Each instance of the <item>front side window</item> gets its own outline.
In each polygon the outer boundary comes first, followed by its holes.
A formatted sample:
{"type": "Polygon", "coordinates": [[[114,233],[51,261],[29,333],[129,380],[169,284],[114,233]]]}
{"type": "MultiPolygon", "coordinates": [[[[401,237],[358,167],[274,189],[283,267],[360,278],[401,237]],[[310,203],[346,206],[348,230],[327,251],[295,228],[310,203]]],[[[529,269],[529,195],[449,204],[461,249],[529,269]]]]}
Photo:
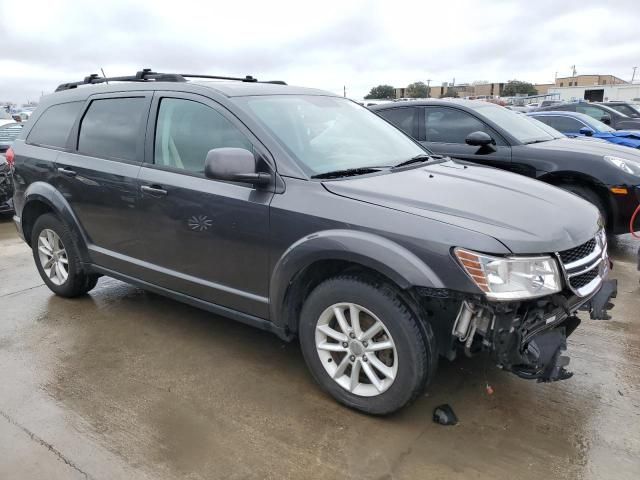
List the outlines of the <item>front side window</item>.
{"type": "Polygon", "coordinates": [[[474,132],[481,131],[486,133],[496,140],[497,143],[501,140],[496,136],[495,132],[477,118],[464,111],[453,108],[445,107],[426,107],[425,112],[426,142],[432,142],[458,144],[464,144],[468,135],[474,132]]]}
{"type": "Polygon", "coordinates": [[[619,112],[632,118],[640,118],[640,111],[637,110],[630,106],[626,104],[611,104],[610,107],[619,112]]]}
{"type": "Polygon", "coordinates": [[[253,152],[252,146],[247,137],[217,111],[203,104],[189,100],[169,98],[163,98],[160,103],[156,125],[154,157],[154,163],[159,166],[202,174],[204,170],[204,164],[208,151],[217,148],[242,148],[253,152]]]}
{"type": "Polygon", "coordinates": [[[78,142],[78,151],[85,155],[119,160],[134,161],[138,158],[137,148],[142,144],[140,136],[142,123],[146,116],[146,99],[142,97],[132,98],[114,98],[93,100],[90,105],[81,123],[78,142]]]}
{"type": "Polygon", "coordinates": [[[76,120],[84,102],[71,102],[51,106],[37,119],[36,123],[30,132],[27,139],[27,143],[36,145],[60,148],[64,148],[72,127],[76,120]]]}
{"type": "Polygon", "coordinates": [[[294,159],[298,161],[308,174],[317,175],[338,170],[371,167],[392,166],[418,155],[425,154],[425,150],[391,125],[367,109],[347,99],[327,96],[303,95],[272,95],[262,96],[235,97],[234,101],[244,108],[262,124],[294,159]]]}
{"type": "Polygon", "coordinates": [[[414,131],[415,108],[406,107],[404,108],[396,108],[384,110],[378,112],[381,116],[411,136],[415,136],[414,131]]]}

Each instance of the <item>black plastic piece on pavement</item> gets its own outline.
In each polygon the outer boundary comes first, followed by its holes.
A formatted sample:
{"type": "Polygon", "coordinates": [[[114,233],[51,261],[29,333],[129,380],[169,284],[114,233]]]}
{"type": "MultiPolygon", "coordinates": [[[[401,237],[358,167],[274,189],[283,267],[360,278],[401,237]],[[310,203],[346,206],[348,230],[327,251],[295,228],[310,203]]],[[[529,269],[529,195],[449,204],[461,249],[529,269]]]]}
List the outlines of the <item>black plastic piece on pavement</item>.
{"type": "Polygon", "coordinates": [[[448,404],[444,404],[435,408],[433,414],[433,422],[443,425],[455,425],[458,423],[458,419],[452,408],[448,404]]]}

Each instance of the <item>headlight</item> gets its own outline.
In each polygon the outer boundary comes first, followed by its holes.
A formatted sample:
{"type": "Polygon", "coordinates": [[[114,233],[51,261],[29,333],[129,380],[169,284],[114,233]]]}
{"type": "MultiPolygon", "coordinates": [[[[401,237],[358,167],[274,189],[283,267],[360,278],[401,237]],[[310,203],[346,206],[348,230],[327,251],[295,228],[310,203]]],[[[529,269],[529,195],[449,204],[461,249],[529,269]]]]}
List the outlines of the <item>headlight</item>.
{"type": "Polygon", "coordinates": [[[604,156],[604,159],[616,166],[627,173],[632,174],[640,174],[640,165],[635,162],[617,157],[613,156],[604,156]]]}
{"type": "Polygon", "coordinates": [[[562,289],[560,272],[556,260],[549,256],[525,257],[496,257],[477,253],[456,247],[455,255],[467,273],[488,298],[496,300],[510,300],[541,297],[558,292],[562,289]]]}

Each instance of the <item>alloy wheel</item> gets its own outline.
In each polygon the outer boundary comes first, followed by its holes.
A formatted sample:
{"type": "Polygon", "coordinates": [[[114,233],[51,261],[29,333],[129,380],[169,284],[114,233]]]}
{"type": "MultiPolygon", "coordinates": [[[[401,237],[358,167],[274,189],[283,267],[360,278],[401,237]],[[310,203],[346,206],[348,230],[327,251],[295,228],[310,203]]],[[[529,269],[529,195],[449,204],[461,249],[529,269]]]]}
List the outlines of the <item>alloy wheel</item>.
{"type": "Polygon", "coordinates": [[[54,231],[50,229],[43,229],[38,237],[38,253],[40,262],[44,272],[48,279],[55,285],[62,285],[67,281],[69,274],[69,262],[66,250],[58,234],[54,231]]]}
{"type": "Polygon", "coordinates": [[[356,395],[369,397],[381,394],[393,384],[398,370],[398,358],[394,341],[383,322],[374,314],[362,306],[352,303],[338,303],[327,308],[320,316],[317,322],[315,334],[316,349],[323,366],[330,377],[344,389],[356,395]]]}

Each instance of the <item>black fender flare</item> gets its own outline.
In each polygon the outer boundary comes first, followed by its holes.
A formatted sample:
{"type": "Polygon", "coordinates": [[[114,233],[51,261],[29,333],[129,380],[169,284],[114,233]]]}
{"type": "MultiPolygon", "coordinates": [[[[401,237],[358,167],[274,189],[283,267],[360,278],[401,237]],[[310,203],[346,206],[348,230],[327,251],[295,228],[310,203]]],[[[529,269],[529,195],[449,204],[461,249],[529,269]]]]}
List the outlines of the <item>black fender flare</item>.
{"type": "MultiPolygon", "coordinates": [[[[86,263],[90,262],[88,255],[88,240],[84,231],[83,231],[77,218],[68,202],[60,192],[50,184],[45,182],[39,181],[29,185],[24,194],[24,201],[21,212],[21,220],[23,232],[25,227],[24,220],[25,213],[29,211],[29,204],[35,202],[41,202],[48,206],[69,228],[73,236],[79,251],[82,262],[86,263]]],[[[31,240],[28,232],[25,232],[25,240],[29,245],[31,240]]]]}
{"type": "Polygon", "coordinates": [[[270,318],[278,326],[288,328],[291,319],[287,318],[286,296],[289,286],[294,282],[297,275],[315,262],[326,260],[341,260],[355,263],[376,271],[392,280],[402,289],[418,286],[434,288],[445,288],[444,283],[433,270],[414,254],[404,247],[393,241],[372,233],[343,229],[317,232],[304,237],[294,243],[284,252],[275,265],[270,282],[270,318]]]}

